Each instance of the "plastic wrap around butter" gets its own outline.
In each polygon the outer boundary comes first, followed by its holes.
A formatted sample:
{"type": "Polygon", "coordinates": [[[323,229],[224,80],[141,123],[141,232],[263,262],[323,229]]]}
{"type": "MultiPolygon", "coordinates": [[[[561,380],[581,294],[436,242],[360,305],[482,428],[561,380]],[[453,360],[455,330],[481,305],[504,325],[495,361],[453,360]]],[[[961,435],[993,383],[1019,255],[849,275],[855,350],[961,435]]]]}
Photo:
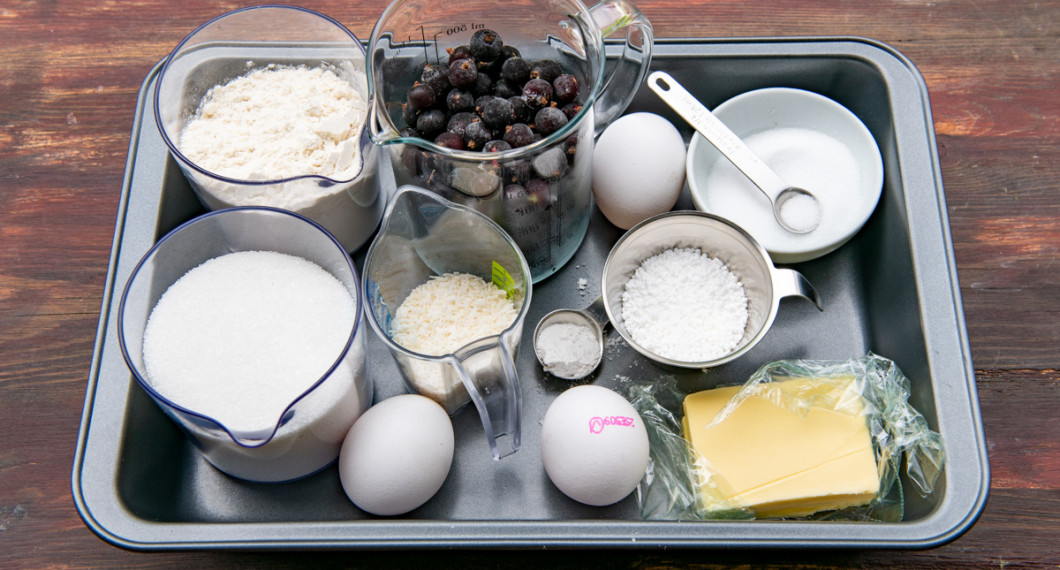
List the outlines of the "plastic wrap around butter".
{"type": "Polygon", "coordinates": [[[872,442],[853,376],[824,379],[800,378],[756,385],[741,394],[739,386],[715,389],[689,394],[684,401],[683,432],[695,452],[693,460],[703,508],[713,511],[731,508],[752,510],[758,518],[805,516],[816,512],[867,504],[876,496],[880,483],[872,442]]]}
{"type": "Polygon", "coordinates": [[[648,384],[630,386],[629,398],[643,419],[649,432],[651,465],[637,492],[642,516],[650,520],[700,520],[774,518],[887,522],[898,522],[904,518],[904,497],[909,490],[925,496],[932,493],[944,467],[945,455],[941,436],[929,426],[927,419],[909,403],[910,382],[893,361],[870,353],[859,358],[837,361],[782,360],[763,365],[743,385],[692,392],[680,389],[675,377],[663,376],[648,384]]]}

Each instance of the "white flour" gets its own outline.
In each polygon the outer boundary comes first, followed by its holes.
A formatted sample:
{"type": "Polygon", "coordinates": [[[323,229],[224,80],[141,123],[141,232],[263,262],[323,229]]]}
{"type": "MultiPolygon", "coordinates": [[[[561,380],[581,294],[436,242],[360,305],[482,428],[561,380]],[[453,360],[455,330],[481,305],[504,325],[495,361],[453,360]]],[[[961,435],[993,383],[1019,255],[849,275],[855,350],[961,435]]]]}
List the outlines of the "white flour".
{"type": "Polygon", "coordinates": [[[634,341],[657,355],[685,362],[702,362],[722,357],[736,347],[743,336],[748,318],[747,299],[741,282],[722,262],[693,248],[674,248],[646,259],[626,284],[622,297],[622,317],[624,326],[634,341]]]}
{"type": "Polygon", "coordinates": [[[360,171],[358,139],[367,111],[366,102],[351,84],[330,70],[318,67],[271,66],[255,70],[209,90],[192,119],[185,125],[180,138],[180,149],[190,160],[214,173],[240,180],[274,180],[315,173],[338,180],[350,179],[360,171]]]}
{"type": "Polygon", "coordinates": [[[189,160],[214,174],[241,181],[271,181],[298,176],[319,175],[338,182],[329,184],[315,178],[300,178],[288,182],[264,184],[231,183],[185,168],[186,173],[208,208],[219,209],[240,206],[268,206],[295,211],[315,221],[332,233],[349,252],[357,248],[369,238],[381,216],[383,201],[379,199],[373,147],[363,130],[367,115],[367,81],[363,71],[345,68],[337,69],[318,67],[272,65],[251,71],[227,83],[212,87],[182,130],[178,147],[189,160]]]}

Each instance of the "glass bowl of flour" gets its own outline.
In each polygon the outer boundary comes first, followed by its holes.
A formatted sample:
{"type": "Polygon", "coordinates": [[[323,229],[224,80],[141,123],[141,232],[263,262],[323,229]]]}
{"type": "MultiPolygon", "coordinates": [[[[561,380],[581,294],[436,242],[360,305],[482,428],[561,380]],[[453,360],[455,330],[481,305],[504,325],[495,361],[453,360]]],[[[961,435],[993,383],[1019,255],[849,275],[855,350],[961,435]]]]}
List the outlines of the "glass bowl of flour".
{"type": "Polygon", "coordinates": [[[257,6],[230,12],[207,22],[188,35],[165,60],[155,83],[154,114],[162,138],[201,202],[210,210],[244,206],[266,206],[288,210],[307,216],[333,234],[349,253],[368,241],[380,221],[385,201],[380,195],[376,150],[364,125],[368,119],[368,94],[364,47],[355,36],[335,20],[314,11],[288,6],[257,6]]]}

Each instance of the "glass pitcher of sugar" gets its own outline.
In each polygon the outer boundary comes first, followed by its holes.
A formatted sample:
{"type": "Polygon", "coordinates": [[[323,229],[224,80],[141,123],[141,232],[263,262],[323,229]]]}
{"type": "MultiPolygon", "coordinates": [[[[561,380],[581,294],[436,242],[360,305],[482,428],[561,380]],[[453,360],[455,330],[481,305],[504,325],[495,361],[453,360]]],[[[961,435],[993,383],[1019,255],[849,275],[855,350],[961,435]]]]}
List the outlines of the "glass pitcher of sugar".
{"type": "Polygon", "coordinates": [[[189,221],[164,237],[145,255],[130,276],[118,307],[120,349],[137,381],[168,416],[183,428],[206,459],[218,469],[238,478],[266,482],[288,481],[315,473],[335,460],[349,427],[372,402],[371,386],[365,373],[365,339],[358,277],[349,257],[336,239],[311,220],[286,211],[261,206],[215,211],[189,221]]]}

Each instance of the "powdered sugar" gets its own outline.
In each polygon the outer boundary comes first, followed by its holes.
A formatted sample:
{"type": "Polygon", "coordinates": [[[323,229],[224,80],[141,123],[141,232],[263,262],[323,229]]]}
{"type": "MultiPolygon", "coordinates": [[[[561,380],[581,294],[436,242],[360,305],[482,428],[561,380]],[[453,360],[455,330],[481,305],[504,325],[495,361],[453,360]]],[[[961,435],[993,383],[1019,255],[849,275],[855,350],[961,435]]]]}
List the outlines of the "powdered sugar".
{"type": "Polygon", "coordinates": [[[535,342],[535,348],[545,370],[563,378],[572,379],[581,378],[592,372],[599,362],[602,354],[602,347],[591,328],[584,325],[560,322],[548,325],[542,329],[535,342]]]}
{"type": "Polygon", "coordinates": [[[734,349],[742,339],[748,319],[747,299],[742,283],[720,260],[710,257],[697,248],[672,248],[645,260],[626,284],[622,297],[622,323],[632,339],[646,349],[660,356],[684,362],[702,362],[722,357],[734,349]]]}

